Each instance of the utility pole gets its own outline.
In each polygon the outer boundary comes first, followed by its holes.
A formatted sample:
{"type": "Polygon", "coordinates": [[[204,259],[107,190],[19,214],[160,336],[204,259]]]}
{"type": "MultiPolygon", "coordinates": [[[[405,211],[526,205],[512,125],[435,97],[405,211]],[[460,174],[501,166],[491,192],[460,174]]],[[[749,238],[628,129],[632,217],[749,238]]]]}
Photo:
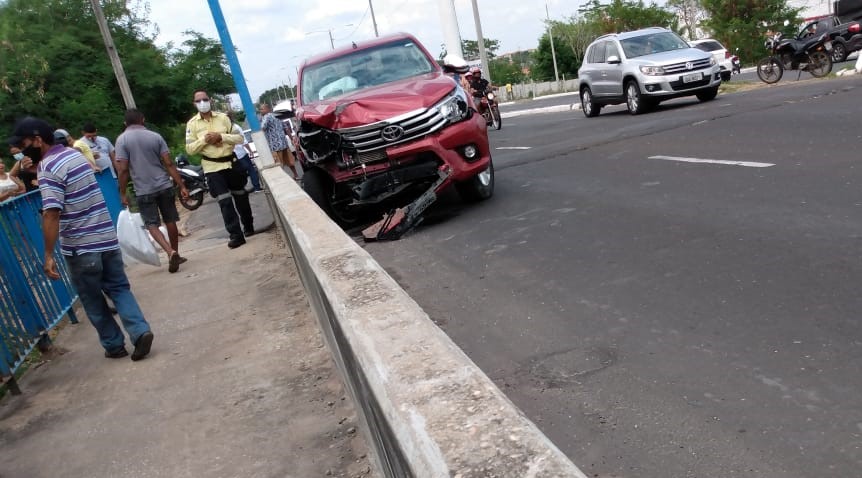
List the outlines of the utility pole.
{"type": "Polygon", "coordinates": [[[374,29],[375,37],[379,37],[378,28],[377,26],[375,14],[372,2],[372,0],[369,0],[369,6],[372,20],[374,29]]]}
{"type": "Polygon", "coordinates": [[[116,77],[119,85],[126,109],[137,108],[134,99],[126,78],[124,70],[102,10],[98,0],[90,0],[101,33],[116,77]]]}
{"type": "Polygon", "coordinates": [[[438,0],[438,4],[444,36],[445,45],[447,53],[453,55],[463,58],[463,54],[461,45],[461,41],[455,8],[452,0],[438,0]]]}
{"type": "Polygon", "coordinates": [[[555,80],[559,85],[559,75],[556,58],[555,51],[553,36],[552,31],[550,20],[548,6],[546,2],[546,13],[548,25],[548,33],[550,41],[550,44],[552,52],[552,57],[555,75],[555,80]]]}
{"type": "Polygon", "coordinates": [[[484,37],[482,31],[478,7],[477,0],[472,0],[472,4],[474,20],[477,35],[479,52],[483,75],[489,81],[491,81],[490,74],[489,64],[484,42],[484,37]]]}

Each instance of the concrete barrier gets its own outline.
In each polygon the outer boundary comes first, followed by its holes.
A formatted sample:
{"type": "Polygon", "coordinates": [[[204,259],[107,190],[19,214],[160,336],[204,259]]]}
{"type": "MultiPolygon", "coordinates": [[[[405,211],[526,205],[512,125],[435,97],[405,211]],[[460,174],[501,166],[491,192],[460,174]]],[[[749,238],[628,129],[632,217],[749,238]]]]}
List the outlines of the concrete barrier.
{"type": "Polygon", "coordinates": [[[369,254],[339,229],[279,167],[262,170],[276,219],[286,236],[310,303],[359,414],[362,427],[380,475],[390,477],[587,477],[516,408],[478,367],[448,338],[369,254]]]}

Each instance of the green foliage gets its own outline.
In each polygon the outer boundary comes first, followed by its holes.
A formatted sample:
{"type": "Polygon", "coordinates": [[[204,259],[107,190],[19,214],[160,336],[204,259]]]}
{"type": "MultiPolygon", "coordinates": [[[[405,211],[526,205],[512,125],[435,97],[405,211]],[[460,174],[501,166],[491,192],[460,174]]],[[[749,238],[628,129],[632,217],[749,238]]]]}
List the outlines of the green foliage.
{"type": "Polygon", "coordinates": [[[295,98],[296,96],[296,87],[281,86],[267,90],[260,95],[258,99],[258,104],[264,103],[268,103],[274,106],[279,103],[288,99],[295,98]]]}
{"type": "Polygon", "coordinates": [[[706,12],[703,7],[701,0],[667,0],[666,7],[676,14],[679,20],[679,33],[685,38],[689,40],[698,39],[698,31],[706,17],[706,12]]]}
{"type": "MultiPolygon", "coordinates": [[[[596,0],[591,0],[579,9],[579,14],[571,16],[567,21],[549,21],[548,26],[553,35],[557,64],[560,75],[569,78],[576,77],[578,69],[582,63],[585,50],[593,40],[602,34],[634,30],[651,26],[659,26],[673,29],[677,28],[677,15],[653,3],[647,6],[642,1],[622,0],[613,0],[605,5],[596,0]]],[[[539,40],[539,46],[534,54],[535,64],[532,70],[532,78],[537,81],[549,81],[554,79],[554,70],[549,37],[547,31],[539,40]]]]}
{"type": "MultiPolygon", "coordinates": [[[[9,0],[0,3],[0,134],[8,135],[16,119],[27,115],[38,116],[79,136],[82,124],[92,121],[102,134],[113,140],[122,131],[125,106],[89,2],[78,0],[9,0]]],[[[204,87],[216,98],[223,97],[235,90],[220,43],[193,31],[185,32],[186,38],[180,47],[158,48],[144,32],[150,25],[147,19],[148,6],[144,1],[102,0],[103,9],[138,109],[144,112],[149,127],[162,133],[170,145],[182,145],[184,141],[184,122],[195,112],[191,100],[193,90],[204,87]]]]}
{"type": "Polygon", "coordinates": [[[768,31],[785,31],[784,21],[789,22],[789,30],[784,34],[796,35],[795,28],[800,22],[799,14],[801,10],[790,6],[787,0],[701,0],[702,6],[709,16],[702,24],[708,29],[713,37],[723,43],[725,47],[739,55],[743,62],[750,64],[767,55],[763,45],[768,31]]]}
{"type": "MultiPolygon", "coordinates": [[[[464,58],[467,61],[476,61],[480,59],[479,49],[477,40],[470,40],[462,39],[461,47],[464,58]]],[[[484,38],[484,45],[489,62],[496,57],[496,53],[499,48],[499,40],[484,38]]],[[[442,43],[439,59],[442,60],[447,54],[446,45],[442,43]]]]}
{"type": "Polygon", "coordinates": [[[503,85],[509,83],[513,84],[524,82],[527,76],[523,73],[521,64],[508,58],[499,58],[489,61],[489,71],[492,83],[496,85],[503,85]]]}
{"type": "Polygon", "coordinates": [[[654,3],[646,6],[642,0],[635,1],[629,0],[613,0],[605,5],[596,0],[591,0],[584,5],[579,10],[586,22],[592,24],[600,34],[629,31],[647,27],[656,26],[673,29],[677,29],[677,18],[674,13],[654,3]]]}

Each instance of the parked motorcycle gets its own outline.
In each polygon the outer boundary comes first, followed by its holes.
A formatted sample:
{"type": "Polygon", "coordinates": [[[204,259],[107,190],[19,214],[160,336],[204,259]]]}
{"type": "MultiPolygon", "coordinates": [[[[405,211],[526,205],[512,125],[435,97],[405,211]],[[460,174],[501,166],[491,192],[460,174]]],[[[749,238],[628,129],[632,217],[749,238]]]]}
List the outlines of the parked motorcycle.
{"type": "Polygon", "coordinates": [[[502,126],[500,112],[496,100],[496,95],[490,88],[482,93],[481,97],[477,96],[473,98],[477,101],[479,111],[486,120],[488,126],[492,126],[496,130],[500,130],[502,126]]]}
{"type": "Polygon", "coordinates": [[[778,82],[786,69],[798,70],[801,77],[801,71],[806,71],[816,78],[827,76],[832,71],[832,59],[831,55],[832,43],[827,34],[803,39],[799,38],[784,39],[780,32],[767,39],[764,45],[770,51],[770,55],[759,62],[757,68],[757,75],[763,81],[769,84],[778,82]]]}
{"type": "MultiPolygon", "coordinates": [[[[731,56],[731,74],[740,74],[741,72],[741,63],[740,59],[738,55],[735,54],[731,56]]],[[[736,48],[736,52],[738,53],[739,48],[736,48]]]]}
{"type": "Polygon", "coordinates": [[[198,208],[202,205],[205,193],[208,193],[208,186],[201,166],[191,164],[185,155],[181,154],[175,158],[179,174],[182,179],[189,194],[187,200],[180,195],[179,199],[182,206],[189,210],[194,210],[198,208]]]}

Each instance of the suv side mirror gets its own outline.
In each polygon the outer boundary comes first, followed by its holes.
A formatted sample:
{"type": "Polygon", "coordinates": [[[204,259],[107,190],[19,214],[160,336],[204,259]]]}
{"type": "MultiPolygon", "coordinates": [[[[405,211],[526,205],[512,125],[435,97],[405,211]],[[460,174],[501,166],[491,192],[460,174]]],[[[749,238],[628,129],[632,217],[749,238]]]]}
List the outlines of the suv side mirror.
{"type": "Polygon", "coordinates": [[[606,62],[609,64],[620,64],[621,62],[620,58],[616,55],[612,55],[607,58],[606,62]]]}

